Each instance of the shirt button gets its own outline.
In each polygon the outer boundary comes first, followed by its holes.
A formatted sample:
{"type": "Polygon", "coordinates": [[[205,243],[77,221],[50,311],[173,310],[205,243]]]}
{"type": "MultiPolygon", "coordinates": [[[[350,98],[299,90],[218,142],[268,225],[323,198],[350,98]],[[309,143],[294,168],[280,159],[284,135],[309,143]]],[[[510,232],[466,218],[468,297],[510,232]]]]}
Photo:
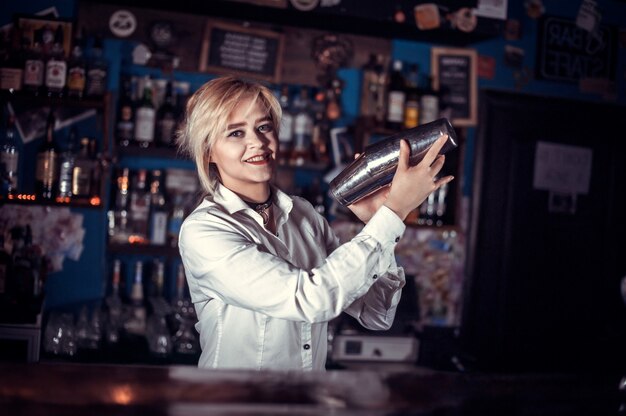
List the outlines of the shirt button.
{"type": "Polygon", "coordinates": [[[378,277],[377,273],[376,275],[375,273],[372,277],[373,279],[377,279],[378,277]]]}
{"type": "Polygon", "coordinates": [[[309,344],[304,344],[303,348],[306,350],[309,350],[311,348],[309,344]]]}
{"type": "Polygon", "coordinates": [[[395,240],[395,242],[399,242],[400,238],[401,237],[396,237],[395,240]]]}

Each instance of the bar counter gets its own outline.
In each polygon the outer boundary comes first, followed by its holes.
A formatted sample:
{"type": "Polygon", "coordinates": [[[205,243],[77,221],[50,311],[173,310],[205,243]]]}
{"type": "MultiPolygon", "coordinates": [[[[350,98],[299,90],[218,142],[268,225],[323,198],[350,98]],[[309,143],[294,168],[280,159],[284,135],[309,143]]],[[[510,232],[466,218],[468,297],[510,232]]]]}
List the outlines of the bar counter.
{"type": "Polygon", "coordinates": [[[37,364],[0,364],[0,414],[7,415],[201,415],[446,415],[591,415],[624,415],[624,391],[619,388],[619,377],[608,376],[460,374],[417,369],[406,371],[351,371],[306,372],[207,370],[189,366],[136,366],[41,363],[37,364]]]}

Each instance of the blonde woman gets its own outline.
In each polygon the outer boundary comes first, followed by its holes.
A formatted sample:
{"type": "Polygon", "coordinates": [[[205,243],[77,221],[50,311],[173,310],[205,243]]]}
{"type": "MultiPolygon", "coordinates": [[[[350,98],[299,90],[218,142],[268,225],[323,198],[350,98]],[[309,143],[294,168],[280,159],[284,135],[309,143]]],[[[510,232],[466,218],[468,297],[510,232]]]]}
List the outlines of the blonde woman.
{"type": "Polygon", "coordinates": [[[361,325],[371,330],[385,330],[391,326],[405,281],[404,272],[395,262],[394,249],[406,228],[402,220],[432,192],[453,178],[434,179],[442,168],[445,159],[437,154],[445,141],[445,136],[434,145],[420,164],[408,167],[409,146],[403,141],[401,148],[401,160],[391,186],[349,207],[366,225],[355,238],[341,246],[326,220],[303,198],[287,195],[273,185],[272,178],[275,172],[281,109],[271,91],[262,85],[231,77],[222,77],[207,82],[188,100],[185,121],[178,138],[180,147],[194,160],[205,196],[200,204],[185,220],[181,229],[179,247],[193,303],[197,312],[201,348],[200,367],[221,368],[324,370],[327,352],[327,322],[345,312],[356,318],[361,325]]]}

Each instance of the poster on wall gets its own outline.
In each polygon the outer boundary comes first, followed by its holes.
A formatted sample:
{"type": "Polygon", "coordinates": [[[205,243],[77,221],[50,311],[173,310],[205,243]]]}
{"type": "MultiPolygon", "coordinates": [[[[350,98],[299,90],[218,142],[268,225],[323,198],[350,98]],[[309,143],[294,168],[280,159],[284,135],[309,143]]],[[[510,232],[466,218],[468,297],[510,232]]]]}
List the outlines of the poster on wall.
{"type": "Polygon", "coordinates": [[[575,84],[584,79],[615,79],[616,57],[616,32],[607,26],[600,25],[594,31],[588,31],[578,26],[574,21],[552,16],[541,18],[537,40],[536,78],[545,80],[575,84]]]}
{"type": "Polygon", "coordinates": [[[434,89],[440,92],[440,108],[449,108],[451,113],[450,120],[454,125],[460,127],[475,126],[477,121],[477,53],[475,49],[432,47],[431,52],[431,67],[434,89]]]}
{"type": "Polygon", "coordinates": [[[280,82],[283,47],[283,35],[272,31],[245,27],[238,25],[209,21],[206,26],[203,41],[199,67],[200,71],[233,74],[256,78],[276,83],[280,82]]]}

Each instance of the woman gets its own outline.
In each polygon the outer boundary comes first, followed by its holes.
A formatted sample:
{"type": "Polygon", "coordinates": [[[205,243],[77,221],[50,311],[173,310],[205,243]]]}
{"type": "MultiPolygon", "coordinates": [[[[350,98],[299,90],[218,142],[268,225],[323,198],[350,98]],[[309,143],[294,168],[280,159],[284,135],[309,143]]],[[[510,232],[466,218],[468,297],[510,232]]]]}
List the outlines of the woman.
{"type": "Polygon", "coordinates": [[[453,177],[434,180],[445,162],[437,153],[445,141],[445,136],[437,142],[418,166],[408,167],[409,150],[406,141],[401,144],[401,160],[391,186],[348,207],[367,225],[356,237],[341,246],[325,219],[304,199],[287,195],[272,184],[278,150],[278,131],[282,114],[279,103],[267,87],[232,77],[222,77],[206,83],[187,102],[185,123],[179,134],[179,145],[195,162],[205,196],[200,204],[185,220],[180,233],[179,247],[192,299],[197,312],[201,348],[200,367],[227,368],[324,370],[327,351],[327,322],[345,311],[354,317],[366,328],[377,330],[388,329],[392,323],[405,279],[403,270],[395,265],[394,248],[405,229],[403,221],[428,195],[453,177]]]}

